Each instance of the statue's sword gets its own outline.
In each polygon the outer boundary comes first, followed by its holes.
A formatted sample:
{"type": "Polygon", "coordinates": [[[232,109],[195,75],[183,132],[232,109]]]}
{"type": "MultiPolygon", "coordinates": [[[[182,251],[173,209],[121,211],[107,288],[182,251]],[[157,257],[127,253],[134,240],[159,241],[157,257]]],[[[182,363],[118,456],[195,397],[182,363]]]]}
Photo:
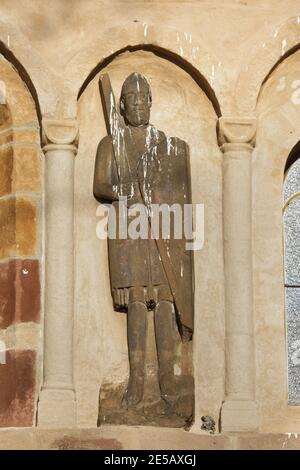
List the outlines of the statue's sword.
{"type": "MultiPolygon", "coordinates": [[[[120,182],[122,177],[122,168],[124,164],[122,161],[122,154],[121,149],[125,150],[124,137],[125,123],[117,108],[109,76],[108,74],[102,74],[99,80],[99,87],[105,121],[108,134],[111,136],[112,140],[115,162],[116,162],[118,176],[120,182]]],[[[191,334],[192,332],[186,324],[183,332],[182,313],[185,309],[185,305],[179,289],[179,283],[168,253],[165,245],[163,239],[154,237],[155,241],[166,276],[171,292],[173,296],[177,315],[179,318],[179,328],[182,338],[185,339],[184,334],[189,329],[191,334]]],[[[139,191],[143,202],[148,211],[148,221],[151,231],[151,212],[139,180],[139,191]]],[[[159,141],[156,146],[163,142],[159,141]]]]}

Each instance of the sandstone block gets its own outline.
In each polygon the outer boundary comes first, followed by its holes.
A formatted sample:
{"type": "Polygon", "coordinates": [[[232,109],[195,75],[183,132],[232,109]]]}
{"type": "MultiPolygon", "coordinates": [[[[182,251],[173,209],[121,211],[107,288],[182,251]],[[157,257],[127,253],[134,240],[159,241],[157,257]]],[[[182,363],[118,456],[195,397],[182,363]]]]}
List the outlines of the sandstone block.
{"type": "Polygon", "coordinates": [[[39,266],[38,260],[21,260],[12,260],[0,264],[0,328],[6,328],[14,323],[33,321],[38,321],[40,313],[40,289],[39,266]]]}
{"type": "Polygon", "coordinates": [[[9,198],[0,201],[0,259],[6,258],[12,256],[34,256],[36,252],[36,207],[34,203],[28,199],[22,198],[9,198]]]}
{"type": "Polygon", "coordinates": [[[36,355],[35,351],[6,351],[6,364],[0,364],[0,427],[19,427],[32,426],[34,419],[35,397],[35,369],[36,355]]]}

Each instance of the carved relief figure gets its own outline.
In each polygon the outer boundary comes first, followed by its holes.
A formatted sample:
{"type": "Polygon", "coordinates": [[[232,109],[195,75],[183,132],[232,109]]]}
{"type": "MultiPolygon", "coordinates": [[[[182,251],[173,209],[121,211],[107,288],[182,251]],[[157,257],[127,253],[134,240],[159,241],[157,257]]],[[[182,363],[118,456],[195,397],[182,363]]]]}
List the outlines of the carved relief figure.
{"type": "Polygon", "coordinates": [[[170,217],[171,223],[169,238],[154,237],[149,216],[153,211],[155,204],[165,204],[170,209],[174,203],[182,207],[191,202],[188,145],[178,138],[167,138],[164,133],[149,123],[152,98],[150,87],[145,77],[138,73],[133,73],[127,77],[122,87],[119,112],[115,103],[108,75],[101,76],[99,83],[108,133],[100,142],[97,150],[94,179],[94,196],[100,202],[111,203],[116,211],[118,221],[122,220],[120,197],[126,198],[127,214],[126,227],[133,220],[130,211],[137,203],[144,205],[147,216],[146,236],[132,240],[128,235],[109,239],[109,264],[112,296],[115,310],[126,312],[130,371],[129,379],[122,406],[129,410],[140,406],[143,400],[145,376],[146,339],[149,310],[153,310],[158,364],[158,377],[161,397],[171,413],[175,413],[181,390],[179,383],[180,378],[174,375],[176,327],[183,341],[191,341],[193,330],[193,263],[192,252],[186,250],[184,236],[180,239],[174,238],[174,220],[170,217]]]}

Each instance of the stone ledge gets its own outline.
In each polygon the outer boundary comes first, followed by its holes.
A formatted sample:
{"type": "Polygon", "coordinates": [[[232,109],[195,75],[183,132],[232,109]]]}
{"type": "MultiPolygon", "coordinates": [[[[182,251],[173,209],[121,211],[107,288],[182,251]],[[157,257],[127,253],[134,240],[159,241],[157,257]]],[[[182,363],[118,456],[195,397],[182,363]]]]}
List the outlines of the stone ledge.
{"type": "Polygon", "coordinates": [[[177,429],[137,426],[122,426],[104,425],[98,429],[84,428],[42,429],[38,428],[6,429],[0,429],[0,450],[30,449],[53,450],[77,449],[128,450],[235,450],[300,450],[300,437],[296,434],[280,434],[234,433],[218,435],[201,435],[177,429]]]}

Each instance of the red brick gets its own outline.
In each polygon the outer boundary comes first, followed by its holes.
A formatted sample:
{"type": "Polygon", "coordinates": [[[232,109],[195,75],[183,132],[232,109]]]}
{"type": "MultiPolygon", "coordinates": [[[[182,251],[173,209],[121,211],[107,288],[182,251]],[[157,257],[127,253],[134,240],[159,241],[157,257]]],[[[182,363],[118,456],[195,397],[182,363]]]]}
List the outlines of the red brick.
{"type": "Polygon", "coordinates": [[[15,314],[15,306],[16,302],[15,289],[15,273],[16,275],[15,264],[13,260],[5,263],[0,263],[0,328],[6,328],[14,322],[15,314]]]}
{"type": "Polygon", "coordinates": [[[0,328],[6,328],[12,324],[16,324],[21,322],[38,321],[40,316],[40,288],[39,265],[38,260],[27,260],[17,259],[0,264],[0,328]]]}
{"type": "Polygon", "coordinates": [[[6,364],[0,364],[0,427],[21,427],[32,426],[34,423],[35,397],[35,382],[36,360],[36,355],[35,351],[7,351],[6,356],[6,364]]]}

